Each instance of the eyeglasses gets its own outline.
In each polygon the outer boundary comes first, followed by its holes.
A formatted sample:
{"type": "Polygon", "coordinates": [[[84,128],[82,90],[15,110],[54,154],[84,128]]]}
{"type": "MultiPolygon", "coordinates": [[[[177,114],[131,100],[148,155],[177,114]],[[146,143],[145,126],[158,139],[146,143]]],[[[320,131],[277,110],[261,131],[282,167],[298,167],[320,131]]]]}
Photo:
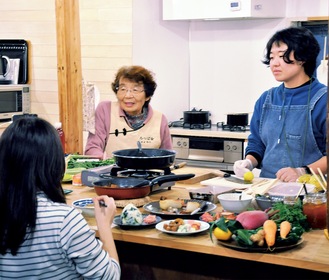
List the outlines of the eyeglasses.
{"type": "Polygon", "coordinates": [[[120,86],[116,88],[117,92],[117,94],[124,96],[128,91],[133,95],[136,96],[140,95],[143,91],[144,93],[144,88],[140,87],[135,87],[131,89],[126,88],[128,87],[122,86],[120,86]]]}

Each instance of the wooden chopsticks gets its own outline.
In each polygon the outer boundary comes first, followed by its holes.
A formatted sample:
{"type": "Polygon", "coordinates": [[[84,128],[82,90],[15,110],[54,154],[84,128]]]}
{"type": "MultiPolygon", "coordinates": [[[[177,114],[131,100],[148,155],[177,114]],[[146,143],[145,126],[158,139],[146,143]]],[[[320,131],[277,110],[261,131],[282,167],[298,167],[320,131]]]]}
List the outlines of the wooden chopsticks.
{"type": "Polygon", "coordinates": [[[322,172],[320,168],[317,168],[318,172],[320,175],[323,181],[325,187],[327,188],[327,181],[322,172]]]}
{"type": "MultiPolygon", "coordinates": [[[[310,170],[312,174],[318,182],[322,188],[326,193],[327,190],[325,186],[324,186],[321,180],[320,181],[317,175],[316,175],[312,168],[310,168],[310,170]]],[[[317,169],[320,174],[321,177],[324,182],[326,182],[326,179],[325,181],[324,177],[320,169],[319,168],[317,169]],[[322,177],[323,176],[323,179],[322,177]]]]}

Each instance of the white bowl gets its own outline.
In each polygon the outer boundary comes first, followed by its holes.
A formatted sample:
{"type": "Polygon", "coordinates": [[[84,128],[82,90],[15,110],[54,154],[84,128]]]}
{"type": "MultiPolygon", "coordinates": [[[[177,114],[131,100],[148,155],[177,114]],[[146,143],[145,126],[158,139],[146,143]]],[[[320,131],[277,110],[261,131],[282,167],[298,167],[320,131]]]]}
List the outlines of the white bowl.
{"type": "Polygon", "coordinates": [[[92,198],[84,198],[86,199],[81,199],[77,200],[72,203],[73,206],[83,212],[82,213],[82,214],[88,216],[94,216],[94,206],[92,198]]]}
{"type": "Polygon", "coordinates": [[[247,210],[251,205],[251,204],[253,197],[250,195],[242,193],[224,193],[226,194],[221,194],[217,196],[218,199],[221,205],[225,211],[227,211],[235,213],[240,213],[247,210]]]}

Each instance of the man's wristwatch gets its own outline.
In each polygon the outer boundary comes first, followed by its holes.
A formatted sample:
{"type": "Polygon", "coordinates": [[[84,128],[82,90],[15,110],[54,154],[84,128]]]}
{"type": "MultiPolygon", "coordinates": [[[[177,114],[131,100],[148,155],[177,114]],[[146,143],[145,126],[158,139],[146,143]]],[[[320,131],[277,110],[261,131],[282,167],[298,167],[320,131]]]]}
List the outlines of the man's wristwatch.
{"type": "Polygon", "coordinates": [[[312,173],[309,167],[307,166],[303,166],[304,170],[305,170],[306,174],[312,174],[312,173]]]}

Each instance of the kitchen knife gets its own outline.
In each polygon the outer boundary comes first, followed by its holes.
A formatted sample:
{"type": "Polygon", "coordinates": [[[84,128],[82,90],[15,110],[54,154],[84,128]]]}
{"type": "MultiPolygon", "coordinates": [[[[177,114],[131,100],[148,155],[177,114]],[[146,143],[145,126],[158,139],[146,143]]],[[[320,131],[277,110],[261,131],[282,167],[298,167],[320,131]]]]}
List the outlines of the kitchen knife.
{"type": "Polygon", "coordinates": [[[180,162],[182,163],[175,164],[170,167],[170,170],[173,170],[181,168],[185,166],[186,164],[186,162],[180,162]]]}
{"type": "Polygon", "coordinates": [[[224,175],[224,179],[231,182],[242,184],[252,184],[252,181],[246,181],[242,179],[235,177],[231,176],[229,173],[225,173],[224,175]]]}
{"type": "Polygon", "coordinates": [[[207,202],[206,201],[202,201],[204,202],[201,202],[200,207],[191,212],[190,216],[191,215],[193,215],[199,212],[200,211],[201,211],[207,206],[207,202]]]}

